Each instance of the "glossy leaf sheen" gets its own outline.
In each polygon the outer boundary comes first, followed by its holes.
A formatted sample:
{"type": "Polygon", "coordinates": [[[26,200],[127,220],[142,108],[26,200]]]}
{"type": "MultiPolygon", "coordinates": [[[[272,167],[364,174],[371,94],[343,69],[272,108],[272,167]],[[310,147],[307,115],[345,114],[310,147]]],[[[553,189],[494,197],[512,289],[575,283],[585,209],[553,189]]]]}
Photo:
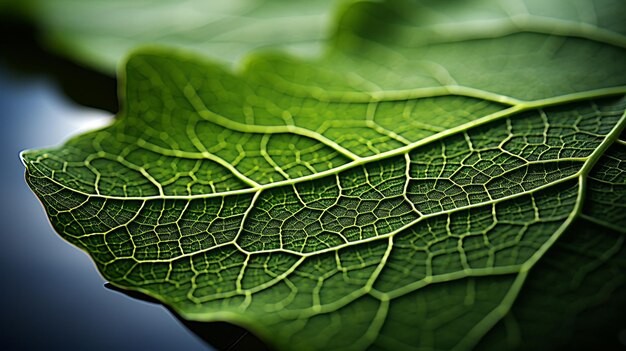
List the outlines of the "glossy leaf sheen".
{"type": "Polygon", "coordinates": [[[224,320],[247,327],[277,349],[468,349],[478,345],[500,349],[523,347],[544,348],[572,342],[578,317],[603,304],[624,307],[625,231],[626,226],[625,45],[617,10],[598,14],[597,26],[577,17],[584,2],[550,2],[550,7],[529,1],[524,8],[482,7],[490,2],[469,2],[448,13],[451,24],[420,19],[421,13],[449,11],[443,2],[356,3],[343,14],[332,50],[319,61],[302,61],[283,55],[257,55],[237,74],[198,58],[166,50],[139,51],[125,64],[125,109],[110,127],[74,138],[59,148],[26,152],[27,180],[43,203],[57,232],[90,254],[105,277],[117,286],[146,293],[169,305],[188,320],[224,320]]]}

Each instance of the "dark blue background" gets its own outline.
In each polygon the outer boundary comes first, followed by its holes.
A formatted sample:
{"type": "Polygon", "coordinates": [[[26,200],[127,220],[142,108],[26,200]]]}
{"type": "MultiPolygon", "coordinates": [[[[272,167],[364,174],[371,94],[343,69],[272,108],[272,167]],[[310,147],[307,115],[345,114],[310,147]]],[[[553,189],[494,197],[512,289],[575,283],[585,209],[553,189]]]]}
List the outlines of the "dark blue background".
{"type": "Polygon", "coordinates": [[[106,123],[111,117],[109,113],[78,106],[66,99],[54,82],[40,76],[23,77],[0,65],[0,107],[1,153],[0,186],[2,198],[0,212],[2,227],[0,234],[0,301],[1,305],[0,350],[206,350],[211,348],[186,328],[161,305],[146,303],[105,288],[104,281],[87,255],[63,240],[52,229],[41,205],[25,183],[23,166],[17,155],[24,149],[56,145],[78,132],[106,123]]]}

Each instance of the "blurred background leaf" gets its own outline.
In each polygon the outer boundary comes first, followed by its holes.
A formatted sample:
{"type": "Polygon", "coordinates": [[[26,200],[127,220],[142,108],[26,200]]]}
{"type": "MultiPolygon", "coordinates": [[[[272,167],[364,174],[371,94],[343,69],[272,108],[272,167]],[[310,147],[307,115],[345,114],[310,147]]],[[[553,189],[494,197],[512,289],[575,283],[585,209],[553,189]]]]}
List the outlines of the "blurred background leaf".
{"type": "Polygon", "coordinates": [[[40,29],[44,43],[54,51],[108,74],[114,74],[116,66],[128,53],[138,46],[151,45],[163,45],[188,49],[226,63],[235,63],[250,50],[280,46],[292,52],[309,54],[318,52],[330,29],[333,12],[340,0],[213,0],[209,1],[195,0],[166,0],[160,1],[142,0],[25,0],[3,3],[0,10],[36,23],[40,29]]]}

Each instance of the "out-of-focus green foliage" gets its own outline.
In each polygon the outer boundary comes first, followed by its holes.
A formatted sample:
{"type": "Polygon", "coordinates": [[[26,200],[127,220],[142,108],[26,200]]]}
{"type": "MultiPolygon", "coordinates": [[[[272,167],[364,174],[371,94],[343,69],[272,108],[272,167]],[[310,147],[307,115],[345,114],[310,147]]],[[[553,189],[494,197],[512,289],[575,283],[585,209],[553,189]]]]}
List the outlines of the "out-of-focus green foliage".
{"type": "Polygon", "coordinates": [[[12,12],[18,12],[30,19],[41,29],[44,42],[57,52],[107,73],[114,74],[117,65],[135,48],[147,45],[164,45],[186,49],[226,63],[235,63],[251,50],[278,46],[296,53],[307,54],[317,53],[329,30],[334,7],[339,4],[339,0],[209,0],[21,0],[11,5],[12,12]]]}

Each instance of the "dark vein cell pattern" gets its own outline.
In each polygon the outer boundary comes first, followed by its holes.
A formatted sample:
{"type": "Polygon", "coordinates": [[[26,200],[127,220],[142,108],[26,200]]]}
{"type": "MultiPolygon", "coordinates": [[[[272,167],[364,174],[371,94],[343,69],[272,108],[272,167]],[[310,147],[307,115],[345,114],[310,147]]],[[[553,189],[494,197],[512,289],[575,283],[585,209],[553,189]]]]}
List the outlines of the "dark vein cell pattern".
{"type": "MultiPolygon", "coordinates": [[[[445,349],[464,344],[474,331],[466,327],[488,323],[489,313],[506,306],[518,279],[576,216],[624,231],[625,143],[614,136],[623,128],[624,98],[592,100],[498,115],[498,106],[462,97],[441,97],[458,101],[459,111],[470,108],[491,109],[492,119],[419,144],[426,135],[387,130],[383,122],[350,130],[371,142],[356,141],[340,130],[353,122],[343,122],[316,130],[298,117],[307,113],[276,106],[260,118],[263,93],[248,95],[244,103],[236,93],[208,97],[202,88],[192,90],[188,86],[160,97],[162,116],[142,105],[134,106],[111,127],[70,141],[65,148],[27,153],[28,182],[42,200],[55,227],[67,239],[90,253],[107,279],[119,285],[136,289],[167,301],[189,318],[210,319],[229,313],[239,316],[238,323],[251,326],[256,318],[265,322],[259,328],[286,336],[290,347],[308,348],[310,339],[332,348],[406,348],[419,346],[445,349]],[[198,108],[199,101],[222,101],[224,105],[198,108]],[[616,221],[603,223],[607,211],[616,221]],[[258,130],[236,130],[249,124],[258,130]],[[174,121],[163,116],[184,116],[174,121]],[[403,145],[391,142],[406,139],[403,145]]],[[[361,114],[381,121],[407,112],[405,108],[364,105],[361,114]]],[[[417,114],[437,98],[410,101],[409,114],[417,114]]],[[[243,89],[227,78],[220,80],[224,92],[243,89]]],[[[341,116],[342,103],[321,108],[341,116]]],[[[430,136],[453,125],[428,126],[430,136]]],[[[290,105],[317,107],[304,100],[288,101],[290,105]]],[[[143,95],[158,94],[147,87],[133,87],[143,95]]],[[[460,125],[467,121],[451,118],[460,125]]]]}

